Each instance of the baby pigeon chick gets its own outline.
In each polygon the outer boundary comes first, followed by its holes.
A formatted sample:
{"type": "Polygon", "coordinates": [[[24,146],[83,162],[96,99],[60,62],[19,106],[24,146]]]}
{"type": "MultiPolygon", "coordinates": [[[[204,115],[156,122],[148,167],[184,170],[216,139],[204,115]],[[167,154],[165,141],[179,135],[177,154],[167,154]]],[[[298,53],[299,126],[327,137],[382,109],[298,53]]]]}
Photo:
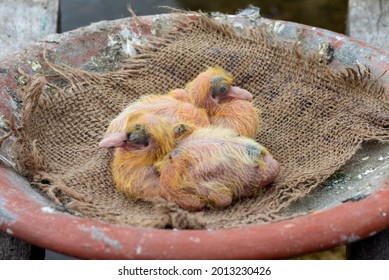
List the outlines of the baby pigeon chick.
{"type": "Polygon", "coordinates": [[[173,151],[158,163],[161,193],[163,197],[178,204],[182,208],[195,211],[200,210],[207,206],[221,208],[229,206],[233,200],[252,195],[259,189],[274,181],[279,172],[279,164],[264,147],[253,140],[245,137],[240,137],[232,130],[219,127],[211,127],[194,129],[182,124],[175,127],[175,134],[178,141],[173,151]]]}
{"type": "Polygon", "coordinates": [[[112,166],[113,178],[117,188],[131,197],[139,199],[145,199],[154,197],[160,195],[159,182],[159,174],[157,170],[154,166],[155,162],[160,160],[166,155],[173,150],[175,145],[174,134],[172,127],[166,120],[155,115],[147,113],[138,113],[134,114],[130,114],[126,119],[125,127],[123,131],[110,133],[100,142],[99,147],[104,148],[116,147],[112,166]]]}
{"type": "Polygon", "coordinates": [[[232,85],[233,81],[232,76],[220,67],[211,67],[204,72],[200,73],[194,80],[187,84],[185,89],[192,98],[195,106],[205,109],[208,115],[211,124],[233,129],[240,135],[251,138],[255,138],[259,129],[259,114],[256,108],[249,102],[253,97],[251,93],[241,88],[232,85]]]}
{"type": "Polygon", "coordinates": [[[209,120],[205,110],[195,107],[190,96],[182,89],[175,89],[164,95],[146,95],[141,97],[136,101],[128,105],[110,124],[106,133],[107,135],[114,132],[123,132],[127,122],[128,117],[133,114],[144,112],[150,113],[165,119],[168,122],[172,124],[183,122],[199,126],[205,126],[209,125],[209,120]]]}

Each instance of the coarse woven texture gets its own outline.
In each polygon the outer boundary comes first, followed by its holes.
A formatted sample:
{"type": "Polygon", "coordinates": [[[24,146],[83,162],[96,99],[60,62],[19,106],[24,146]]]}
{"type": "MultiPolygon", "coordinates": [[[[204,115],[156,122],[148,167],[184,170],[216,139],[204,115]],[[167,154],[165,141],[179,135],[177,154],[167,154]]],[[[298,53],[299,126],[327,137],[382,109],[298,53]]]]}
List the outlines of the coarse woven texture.
{"type": "Polygon", "coordinates": [[[292,202],[304,196],[347,162],[355,153],[363,140],[389,140],[389,116],[388,93],[367,71],[346,69],[342,72],[337,72],[320,63],[318,57],[305,57],[297,50],[278,42],[264,31],[254,30],[237,34],[232,27],[222,25],[203,15],[199,15],[199,19],[189,23],[177,22],[177,29],[140,50],[141,54],[125,63],[121,70],[104,74],[90,73],[81,70],[51,65],[67,82],[67,86],[60,88],[49,83],[44,76],[32,76],[20,94],[24,102],[22,122],[23,127],[15,131],[18,140],[14,145],[19,171],[30,179],[33,185],[43,191],[55,202],[62,205],[73,214],[105,221],[136,226],[164,228],[223,228],[278,221],[289,218],[279,212],[292,202]],[[132,201],[115,189],[111,172],[112,152],[96,147],[110,121],[129,103],[146,94],[162,94],[174,88],[182,87],[209,66],[222,66],[233,75],[235,84],[253,93],[255,106],[260,108],[262,123],[257,140],[271,152],[281,165],[281,171],[278,179],[256,197],[244,199],[223,210],[208,209],[195,213],[190,213],[162,200],[151,202],[132,201]]]}

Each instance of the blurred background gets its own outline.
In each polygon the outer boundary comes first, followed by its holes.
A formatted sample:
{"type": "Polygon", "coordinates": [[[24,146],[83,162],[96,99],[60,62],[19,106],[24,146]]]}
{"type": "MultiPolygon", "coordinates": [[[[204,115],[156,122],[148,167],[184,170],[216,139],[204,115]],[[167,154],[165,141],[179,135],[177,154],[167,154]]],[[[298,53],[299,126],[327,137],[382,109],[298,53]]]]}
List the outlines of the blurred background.
{"type": "Polygon", "coordinates": [[[60,7],[61,14],[60,25],[60,31],[64,32],[99,21],[117,19],[131,16],[126,7],[130,4],[137,15],[149,15],[163,13],[168,11],[158,6],[167,6],[197,11],[212,12],[216,11],[225,13],[234,14],[238,11],[252,5],[261,8],[261,16],[269,18],[296,22],[322,28],[341,33],[345,33],[346,27],[347,4],[349,0],[340,0],[336,1],[330,0],[248,0],[233,1],[219,0],[213,1],[205,0],[116,0],[60,0],[60,7]]]}

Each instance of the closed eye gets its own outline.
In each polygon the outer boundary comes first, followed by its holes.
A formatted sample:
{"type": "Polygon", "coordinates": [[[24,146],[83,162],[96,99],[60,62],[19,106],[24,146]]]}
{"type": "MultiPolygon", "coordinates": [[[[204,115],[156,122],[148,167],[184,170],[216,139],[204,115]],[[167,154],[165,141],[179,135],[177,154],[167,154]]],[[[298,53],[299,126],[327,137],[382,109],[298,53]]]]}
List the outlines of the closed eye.
{"type": "Polygon", "coordinates": [[[215,100],[218,97],[222,97],[228,90],[229,89],[229,85],[225,84],[219,84],[221,85],[216,85],[212,87],[211,91],[211,95],[215,100]]]}

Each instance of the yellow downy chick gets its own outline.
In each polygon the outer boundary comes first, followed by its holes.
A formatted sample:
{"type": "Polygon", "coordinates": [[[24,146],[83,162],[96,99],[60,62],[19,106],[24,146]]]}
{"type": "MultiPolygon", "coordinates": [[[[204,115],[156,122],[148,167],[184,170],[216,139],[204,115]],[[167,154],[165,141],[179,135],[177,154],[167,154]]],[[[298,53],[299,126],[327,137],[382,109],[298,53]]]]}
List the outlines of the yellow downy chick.
{"type": "Polygon", "coordinates": [[[113,176],[116,187],[121,191],[133,198],[144,199],[155,197],[160,195],[159,182],[159,174],[153,163],[160,160],[166,155],[173,150],[175,143],[174,136],[174,132],[171,125],[164,119],[152,114],[146,113],[131,114],[127,119],[124,131],[118,132],[110,133],[100,142],[99,147],[104,148],[116,147],[112,167],[113,176]]]}
{"type": "Polygon", "coordinates": [[[241,88],[232,85],[233,81],[232,76],[220,67],[209,67],[206,71],[199,74],[194,80],[187,84],[185,89],[192,98],[195,106],[199,108],[205,109],[209,117],[211,124],[235,130],[239,135],[251,138],[255,138],[259,130],[259,113],[255,107],[249,102],[253,97],[251,93],[241,88]]]}
{"type": "Polygon", "coordinates": [[[184,125],[179,125],[175,130],[177,141],[176,148],[157,164],[160,174],[160,187],[162,196],[171,201],[175,202],[183,208],[195,211],[199,210],[207,206],[221,208],[229,206],[233,200],[252,195],[259,189],[273,182],[279,173],[279,164],[266,149],[253,140],[245,137],[239,137],[234,130],[217,127],[200,128],[194,129],[184,125]],[[176,135],[181,132],[181,137],[176,135]]]}
{"type": "Polygon", "coordinates": [[[175,89],[164,95],[146,95],[141,97],[136,101],[128,105],[110,124],[105,135],[115,132],[123,132],[129,116],[133,114],[142,113],[150,113],[165,119],[168,122],[172,124],[183,122],[199,126],[205,126],[209,125],[209,120],[205,110],[194,106],[190,96],[182,89],[175,89]]]}

